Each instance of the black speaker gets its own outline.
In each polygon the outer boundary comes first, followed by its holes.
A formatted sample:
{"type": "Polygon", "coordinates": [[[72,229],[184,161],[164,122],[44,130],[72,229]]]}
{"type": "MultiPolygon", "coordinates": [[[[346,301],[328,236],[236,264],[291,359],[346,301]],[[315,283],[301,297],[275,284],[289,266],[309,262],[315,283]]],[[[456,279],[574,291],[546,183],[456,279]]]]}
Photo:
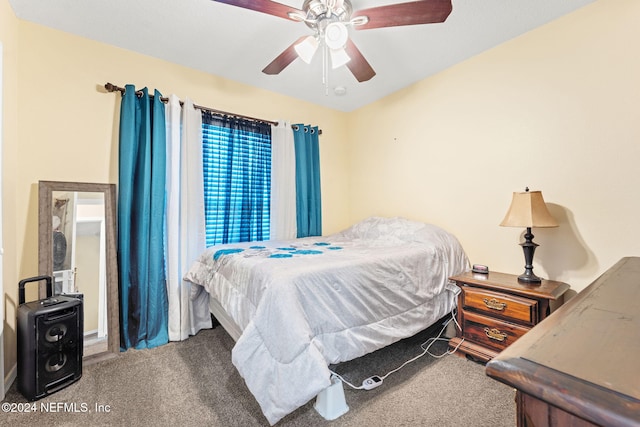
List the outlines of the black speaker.
{"type": "Polygon", "coordinates": [[[83,339],[83,308],[82,299],[61,295],[52,295],[52,279],[48,276],[39,276],[19,281],[19,304],[17,318],[18,370],[18,389],[27,399],[33,401],[53,393],[77,381],[82,375],[83,339]],[[47,299],[25,303],[25,285],[30,282],[38,282],[46,279],[47,299]]]}

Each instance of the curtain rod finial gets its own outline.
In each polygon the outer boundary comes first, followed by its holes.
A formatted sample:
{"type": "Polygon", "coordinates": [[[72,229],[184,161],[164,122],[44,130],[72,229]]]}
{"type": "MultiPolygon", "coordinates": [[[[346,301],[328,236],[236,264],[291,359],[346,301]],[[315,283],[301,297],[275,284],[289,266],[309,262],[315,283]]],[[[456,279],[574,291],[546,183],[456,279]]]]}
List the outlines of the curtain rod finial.
{"type": "Polygon", "coordinates": [[[104,86],[105,89],[109,92],[113,92],[120,91],[123,96],[125,92],[125,89],[117,86],[109,82],[107,82],[104,86]]]}

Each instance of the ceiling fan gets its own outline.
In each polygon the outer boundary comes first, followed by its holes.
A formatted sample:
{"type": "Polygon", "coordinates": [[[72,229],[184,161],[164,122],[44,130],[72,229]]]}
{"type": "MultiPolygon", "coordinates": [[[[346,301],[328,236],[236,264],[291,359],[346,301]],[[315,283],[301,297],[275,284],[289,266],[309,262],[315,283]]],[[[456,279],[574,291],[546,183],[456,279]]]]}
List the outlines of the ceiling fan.
{"type": "Polygon", "coordinates": [[[359,82],[370,80],[376,73],[350,38],[348,31],[349,27],[359,30],[444,22],[452,11],[451,0],[424,0],[393,4],[363,9],[353,12],[351,0],[304,0],[302,8],[298,9],[271,0],[212,0],[219,2],[299,22],[303,22],[315,32],[311,35],[301,37],[288,47],[262,70],[265,74],[277,75],[298,57],[309,64],[319,46],[323,49],[323,68],[325,76],[329,57],[333,69],[345,64],[359,82]]]}

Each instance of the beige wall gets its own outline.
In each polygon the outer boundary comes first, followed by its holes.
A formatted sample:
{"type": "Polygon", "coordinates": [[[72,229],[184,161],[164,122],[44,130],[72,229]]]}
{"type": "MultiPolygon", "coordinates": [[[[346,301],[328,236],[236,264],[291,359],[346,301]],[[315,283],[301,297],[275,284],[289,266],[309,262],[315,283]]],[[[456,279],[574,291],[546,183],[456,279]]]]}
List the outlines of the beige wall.
{"type": "Polygon", "coordinates": [[[17,212],[15,208],[17,180],[16,176],[17,166],[17,149],[18,129],[17,122],[18,41],[18,22],[7,0],[0,0],[0,41],[3,45],[3,118],[2,175],[1,179],[3,203],[3,212],[2,216],[3,226],[3,282],[4,294],[1,303],[4,309],[4,326],[3,331],[5,376],[11,375],[11,370],[15,369],[16,351],[15,319],[16,315],[18,273],[21,245],[17,244],[19,234],[16,228],[17,212]]]}
{"type": "Polygon", "coordinates": [[[373,214],[406,216],[439,224],[459,237],[472,263],[484,263],[494,270],[520,274],[525,269],[522,249],[518,246],[523,230],[498,226],[508,209],[513,191],[523,191],[525,186],[542,191],[553,215],[561,222],[559,228],[533,230],[538,247],[534,264],[537,275],[567,282],[579,291],[623,256],[640,255],[637,227],[640,208],[640,57],[636,41],[640,40],[640,3],[636,0],[602,0],[475,57],[349,115],[349,179],[352,222],[373,214]]]}
{"type": "Polygon", "coordinates": [[[540,275],[567,282],[579,291],[622,256],[640,254],[635,231],[640,175],[636,167],[640,153],[640,62],[635,41],[640,40],[640,3],[635,0],[602,0],[350,114],[339,113],[151,58],[17,20],[6,0],[0,0],[0,39],[4,45],[4,153],[2,182],[4,207],[5,361],[6,375],[15,364],[15,310],[18,279],[37,274],[37,180],[117,182],[117,94],[105,94],[100,87],[106,82],[158,88],[164,95],[190,96],[198,104],[258,117],[316,123],[324,130],[321,140],[324,232],[331,233],[369,215],[401,215],[438,224],[458,235],[472,262],[488,264],[493,271],[522,272],[521,230],[499,227],[513,192],[529,187],[542,191],[561,227],[534,231],[539,246],[534,269],[540,275]]]}
{"type": "Polygon", "coordinates": [[[37,197],[37,184],[39,180],[117,183],[117,134],[120,94],[104,92],[103,86],[107,81],[122,86],[128,83],[160,90],[165,97],[174,93],[182,99],[188,96],[197,104],[255,117],[319,125],[323,132],[321,139],[321,172],[323,191],[323,226],[325,232],[334,232],[348,226],[348,207],[346,154],[346,116],[338,112],[237,83],[173,64],[16,19],[6,0],[0,0],[0,36],[5,48],[5,72],[4,187],[5,305],[5,375],[9,376],[16,362],[15,320],[17,301],[17,281],[38,274],[37,197]]]}

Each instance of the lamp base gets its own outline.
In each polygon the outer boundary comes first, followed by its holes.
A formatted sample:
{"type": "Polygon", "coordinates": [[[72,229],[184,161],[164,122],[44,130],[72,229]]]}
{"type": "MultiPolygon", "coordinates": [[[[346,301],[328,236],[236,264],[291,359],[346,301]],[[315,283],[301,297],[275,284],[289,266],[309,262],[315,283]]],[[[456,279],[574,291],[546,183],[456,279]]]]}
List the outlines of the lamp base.
{"type": "Polygon", "coordinates": [[[524,252],[525,262],[525,270],[523,274],[518,277],[518,281],[526,283],[537,284],[541,283],[542,279],[536,276],[533,272],[533,259],[536,248],[539,245],[532,241],[534,236],[531,232],[531,228],[529,226],[524,236],[525,238],[525,242],[521,243],[524,252]]]}
{"type": "Polygon", "coordinates": [[[518,276],[518,281],[521,282],[528,283],[537,284],[541,283],[542,279],[534,274],[533,273],[532,271],[525,271],[522,275],[518,276]]]}

